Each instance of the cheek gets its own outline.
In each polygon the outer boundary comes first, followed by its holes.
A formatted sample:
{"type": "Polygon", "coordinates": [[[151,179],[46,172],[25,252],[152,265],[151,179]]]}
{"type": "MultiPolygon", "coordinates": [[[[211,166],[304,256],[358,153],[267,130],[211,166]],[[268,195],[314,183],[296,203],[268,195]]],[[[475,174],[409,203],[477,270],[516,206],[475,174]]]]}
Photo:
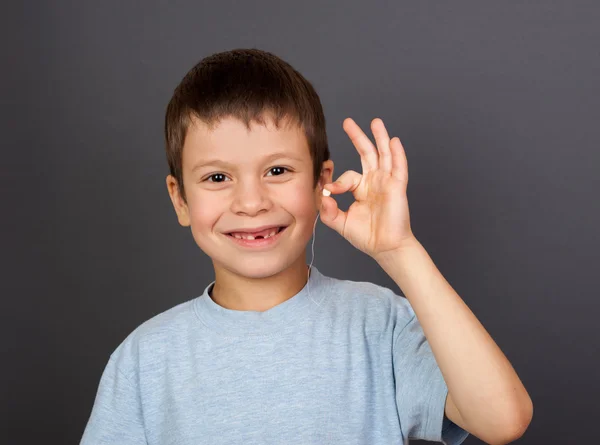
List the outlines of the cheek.
{"type": "Polygon", "coordinates": [[[194,198],[188,200],[189,216],[190,214],[191,234],[199,248],[211,256],[213,254],[211,248],[212,242],[210,241],[213,230],[222,212],[223,203],[206,197],[195,196],[194,198]]]}
{"type": "Polygon", "coordinates": [[[290,211],[298,216],[310,217],[315,211],[317,203],[315,201],[314,195],[306,184],[298,184],[291,187],[285,200],[286,205],[290,211]]]}
{"type": "MultiPolygon", "coordinates": [[[[188,197],[188,205],[192,227],[192,231],[197,233],[204,232],[211,229],[218,221],[221,216],[230,210],[227,200],[222,199],[222,195],[213,192],[203,193],[200,191],[194,191],[188,197]]],[[[293,215],[298,219],[307,219],[314,218],[317,213],[317,203],[308,183],[299,181],[281,190],[271,198],[275,207],[283,207],[285,211],[293,215]]]]}
{"type": "Polygon", "coordinates": [[[217,221],[219,217],[223,212],[224,208],[223,209],[224,204],[223,200],[216,199],[216,195],[195,193],[188,200],[188,208],[189,208],[192,230],[198,232],[203,232],[211,229],[217,221]]]}

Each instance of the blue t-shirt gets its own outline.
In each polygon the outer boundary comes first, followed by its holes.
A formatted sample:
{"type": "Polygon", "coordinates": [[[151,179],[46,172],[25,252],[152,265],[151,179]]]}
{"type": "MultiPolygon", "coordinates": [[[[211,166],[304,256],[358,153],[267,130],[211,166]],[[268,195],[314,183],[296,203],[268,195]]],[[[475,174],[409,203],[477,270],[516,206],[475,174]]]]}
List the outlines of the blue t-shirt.
{"type": "Polygon", "coordinates": [[[410,438],[441,442],[451,445],[462,443],[469,434],[443,415],[448,389],[419,323],[407,299],[382,286],[373,283],[342,280],[325,276],[313,265],[307,285],[292,298],[264,312],[231,310],[216,304],[210,297],[214,281],[207,286],[202,295],[157,315],[139,326],[113,352],[103,373],[89,420],[80,445],[118,444],[177,445],[225,444],[264,445],[350,444],[375,445],[406,444],[410,438]]]}

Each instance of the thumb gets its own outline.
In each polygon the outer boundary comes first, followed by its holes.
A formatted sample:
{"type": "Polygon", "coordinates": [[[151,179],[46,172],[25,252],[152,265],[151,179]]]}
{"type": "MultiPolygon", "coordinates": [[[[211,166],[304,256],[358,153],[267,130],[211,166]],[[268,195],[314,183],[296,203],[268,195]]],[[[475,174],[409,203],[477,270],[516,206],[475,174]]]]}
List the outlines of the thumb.
{"type": "Polygon", "coordinates": [[[321,196],[321,205],[320,218],[323,223],[343,236],[343,231],[347,217],[347,213],[339,209],[336,200],[331,196],[321,196]]]}
{"type": "Polygon", "coordinates": [[[347,218],[347,213],[339,209],[336,201],[332,196],[336,194],[341,194],[349,191],[354,192],[360,183],[363,176],[353,170],[348,170],[341,175],[335,182],[325,185],[324,189],[331,192],[331,196],[322,196],[321,201],[321,220],[323,223],[337,232],[344,237],[344,229],[347,218]]]}

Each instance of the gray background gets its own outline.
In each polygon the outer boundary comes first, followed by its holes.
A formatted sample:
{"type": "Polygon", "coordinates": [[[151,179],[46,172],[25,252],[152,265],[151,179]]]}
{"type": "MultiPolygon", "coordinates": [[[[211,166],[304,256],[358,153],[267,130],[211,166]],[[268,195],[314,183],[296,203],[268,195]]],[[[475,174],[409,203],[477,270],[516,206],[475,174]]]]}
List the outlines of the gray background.
{"type": "MultiPolygon", "coordinates": [[[[164,184],[168,173],[162,134],[165,107],[178,80],[203,56],[238,47],[256,47],[274,52],[299,70],[314,84],[324,104],[336,177],[349,168],[360,171],[359,156],[341,128],[344,117],[353,117],[366,131],[371,118],[382,117],[392,136],[399,135],[406,149],[410,175],[408,191],[413,230],[448,281],[472,309],[513,364],[535,403],[534,420],[519,444],[595,444],[598,440],[598,294],[600,182],[598,173],[600,125],[600,4],[591,1],[549,2],[324,2],[307,0],[295,2],[188,1],[18,2],[3,5],[0,27],[2,51],[1,89],[2,157],[0,161],[2,306],[2,442],[7,444],[78,443],[90,413],[99,380],[110,353],[139,323],[199,294],[214,275],[209,258],[198,249],[188,229],[179,227],[164,184]]],[[[376,263],[320,222],[316,232],[315,265],[328,275],[398,288],[376,263]]],[[[349,194],[338,201],[344,210],[351,203],[349,194]]],[[[482,443],[472,436],[465,443],[482,443]]]]}

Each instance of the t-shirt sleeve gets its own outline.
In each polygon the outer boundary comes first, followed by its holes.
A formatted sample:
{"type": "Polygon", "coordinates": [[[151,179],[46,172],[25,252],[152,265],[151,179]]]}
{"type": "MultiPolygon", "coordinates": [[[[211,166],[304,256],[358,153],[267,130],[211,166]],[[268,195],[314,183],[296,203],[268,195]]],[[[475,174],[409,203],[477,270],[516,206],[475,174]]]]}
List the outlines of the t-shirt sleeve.
{"type": "Polygon", "coordinates": [[[80,445],[142,445],[147,445],[141,410],[141,403],[138,389],[118,367],[115,359],[111,357],[102,375],[90,417],[86,426],[80,445]]]}
{"type": "Polygon", "coordinates": [[[396,401],[400,424],[405,438],[441,442],[447,445],[459,445],[465,440],[469,433],[448,419],[445,415],[445,406],[448,389],[418,319],[411,310],[412,318],[400,331],[394,342],[393,353],[393,362],[396,385],[396,401]]]}

